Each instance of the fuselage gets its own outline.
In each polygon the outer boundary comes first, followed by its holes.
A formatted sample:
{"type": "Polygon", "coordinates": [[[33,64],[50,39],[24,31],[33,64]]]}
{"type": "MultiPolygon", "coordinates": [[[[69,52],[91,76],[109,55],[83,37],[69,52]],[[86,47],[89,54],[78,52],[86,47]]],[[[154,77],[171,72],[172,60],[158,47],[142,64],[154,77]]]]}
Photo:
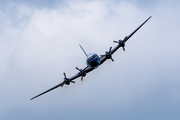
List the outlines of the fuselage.
{"type": "Polygon", "coordinates": [[[98,68],[98,67],[100,64],[100,59],[98,55],[94,53],[90,53],[87,57],[86,64],[90,67],[94,68],[94,69],[98,68]]]}

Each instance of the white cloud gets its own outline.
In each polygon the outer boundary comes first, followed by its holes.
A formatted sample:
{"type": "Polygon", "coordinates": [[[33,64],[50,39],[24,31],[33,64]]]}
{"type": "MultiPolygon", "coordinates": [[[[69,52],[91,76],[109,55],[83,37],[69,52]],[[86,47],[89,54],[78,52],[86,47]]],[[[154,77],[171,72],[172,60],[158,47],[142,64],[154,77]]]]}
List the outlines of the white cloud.
{"type": "MultiPolygon", "coordinates": [[[[178,23],[180,18],[178,13],[179,5],[171,6],[158,4],[152,8],[144,8],[138,7],[128,2],[121,2],[117,3],[113,2],[93,1],[83,2],[73,1],[68,1],[65,6],[52,9],[39,9],[27,5],[11,4],[5,9],[0,10],[1,15],[0,17],[1,25],[0,34],[1,38],[0,43],[0,85],[1,83],[0,91],[1,95],[0,112],[2,119],[9,119],[8,114],[17,114],[16,118],[27,118],[21,114],[23,110],[27,117],[33,115],[32,119],[36,117],[45,118],[41,115],[48,112],[52,115],[45,115],[46,117],[50,116],[55,119],[59,118],[56,111],[60,112],[64,118],[69,112],[69,108],[73,115],[77,117],[79,112],[84,114],[91,119],[102,116],[109,118],[113,116],[115,120],[120,114],[126,118],[131,113],[138,119],[140,114],[144,113],[148,115],[150,111],[153,115],[157,114],[152,110],[156,109],[163,112],[158,114],[170,112],[169,118],[172,114],[169,110],[180,109],[175,105],[179,105],[180,93],[179,84],[179,62],[180,58],[179,53],[179,27],[178,23]],[[81,44],[87,52],[95,52],[102,54],[112,46],[116,45],[111,41],[121,39],[129,34],[145,20],[149,15],[153,15],[152,19],[139,30],[126,44],[126,52],[122,52],[122,48],[114,54],[115,63],[108,61],[98,69],[87,75],[83,82],[77,79],[77,84],[63,87],[53,91],[33,101],[28,101],[29,98],[57,84],[63,80],[63,74],[64,70],[68,76],[73,76],[77,71],[73,68],[77,66],[81,68],[85,67],[85,56],[77,44],[81,44]],[[17,109],[20,112],[13,112],[17,109]],[[132,112],[137,108],[137,112],[132,112]],[[91,113],[83,112],[86,110],[91,113]]],[[[154,116],[154,120],[159,117],[154,116]]],[[[82,120],[85,117],[81,116],[82,120]]]]}

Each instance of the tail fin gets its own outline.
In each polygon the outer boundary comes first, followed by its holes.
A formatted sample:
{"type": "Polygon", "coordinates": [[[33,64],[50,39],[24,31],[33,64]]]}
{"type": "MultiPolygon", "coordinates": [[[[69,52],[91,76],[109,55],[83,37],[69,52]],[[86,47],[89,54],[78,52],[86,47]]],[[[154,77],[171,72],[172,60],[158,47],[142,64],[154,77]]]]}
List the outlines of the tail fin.
{"type": "Polygon", "coordinates": [[[87,57],[88,55],[87,54],[80,44],[79,45],[85,54],[87,57]]]}

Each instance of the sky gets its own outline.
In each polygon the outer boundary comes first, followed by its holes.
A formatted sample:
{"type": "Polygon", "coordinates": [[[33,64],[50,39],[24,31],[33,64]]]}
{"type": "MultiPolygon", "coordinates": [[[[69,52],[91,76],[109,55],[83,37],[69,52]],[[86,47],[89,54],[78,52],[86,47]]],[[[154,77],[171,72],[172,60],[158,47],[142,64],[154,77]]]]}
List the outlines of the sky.
{"type": "Polygon", "coordinates": [[[33,0],[5,0],[7,1],[0,0],[0,97],[0,120],[57,120],[61,119],[66,120],[74,119],[77,120],[110,120],[115,120],[119,119],[126,120],[179,120],[180,116],[180,62],[180,38],[180,23],[180,1],[176,0],[153,0],[149,1],[145,0],[114,0],[110,1],[106,0],[89,0],[85,1],[81,0],[41,0],[37,1],[33,0]],[[30,98],[54,86],[63,81],[63,72],[66,72],[67,77],[71,77],[78,72],[75,67],[83,68],[86,67],[86,57],[78,45],[81,44],[87,53],[96,53],[100,56],[108,50],[110,46],[114,47],[117,45],[112,41],[122,39],[128,35],[150,16],[153,16],[143,27],[126,42],[125,52],[120,48],[113,56],[114,62],[108,60],[101,66],[87,75],[82,82],[79,77],[74,84],[67,85],[62,88],[58,88],[42,96],[30,101],[30,98]]]}

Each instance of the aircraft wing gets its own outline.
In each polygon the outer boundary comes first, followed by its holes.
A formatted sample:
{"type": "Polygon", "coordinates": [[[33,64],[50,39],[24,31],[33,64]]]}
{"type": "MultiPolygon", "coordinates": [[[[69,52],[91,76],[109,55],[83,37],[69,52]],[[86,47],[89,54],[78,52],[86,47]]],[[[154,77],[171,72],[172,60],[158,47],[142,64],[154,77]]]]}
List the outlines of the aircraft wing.
{"type": "MultiPolygon", "coordinates": [[[[79,77],[83,77],[82,72],[84,72],[86,74],[92,71],[93,70],[95,69],[93,68],[89,68],[88,66],[83,69],[80,69],[80,72],[79,72],[75,75],[70,78],[69,77],[70,81],[71,81],[79,77]]],[[[77,69],[77,68],[76,67],[76,69],[77,69]]]]}
{"type": "Polygon", "coordinates": [[[153,16],[150,16],[147,20],[142,23],[139,27],[132,32],[129,36],[125,37],[124,42],[126,42],[135,32],[136,34],[136,30],[137,32],[149,19],[153,16]]]}
{"type": "Polygon", "coordinates": [[[100,64],[104,63],[107,59],[112,59],[110,60],[114,61],[112,58],[112,54],[121,47],[123,47],[124,52],[125,51],[124,46],[125,46],[125,42],[135,33],[149,20],[152,16],[151,16],[146,20],[137,28],[128,36],[126,36],[123,40],[115,41],[113,41],[119,44],[111,50],[111,47],[109,51],[106,51],[108,52],[104,55],[102,55],[102,57],[100,59],[100,64]]]}
{"type": "Polygon", "coordinates": [[[64,83],[63,82],[51,88],[40,94],[30,99],[31,100],[32,100],[46,93],[50,91],[63,85],[64,83]]]}
{"type": "MultiPolygon", "coordinates": [[[[64,81],[49,89],[44,92],[43,92],[40,94],[39,94],[36,96],[30,99],[31,100],[32,100],[42,95],[55,89],[61,86],[61,87],[65,84],[65,80],[64,81]]],[[[67,79],[71,82],[74,83],[76,82],[72,81],[79,77],[81,77],[81,81],[84,76],[82,76],[82,72],[80,69],[80,72],[79,72],[73,76],[71,78],[66,78],[66,74],[65,77],[66,80],[67,79]]],[[[83,69],[84,71],[83,72],[87,73],[95,69],[93,68],[89,68],[88,66],[83,69]]],[[[64,72],[64,74],[65,74],[65,73],[64,72]]]]}

